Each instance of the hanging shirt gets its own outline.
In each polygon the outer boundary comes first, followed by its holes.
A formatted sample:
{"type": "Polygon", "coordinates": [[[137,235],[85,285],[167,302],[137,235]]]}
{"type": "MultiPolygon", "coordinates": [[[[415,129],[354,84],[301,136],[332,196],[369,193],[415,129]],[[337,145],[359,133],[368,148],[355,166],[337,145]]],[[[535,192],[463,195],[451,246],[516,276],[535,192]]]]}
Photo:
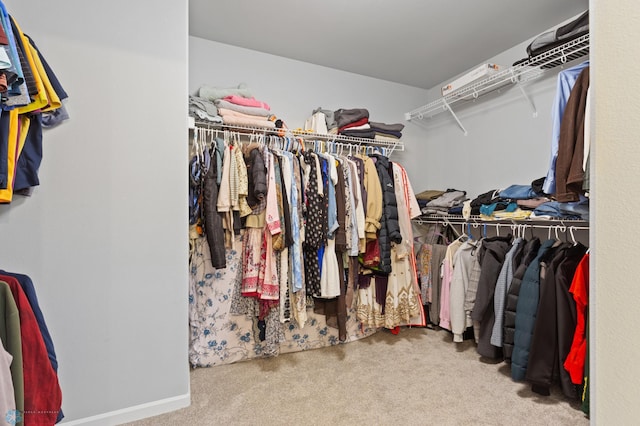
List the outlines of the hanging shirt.
{"type": "Polygon", "coordinates": [[[551,154],[549,169],[543,187],[543,191],[547,194],[555,194],[556,190],[556,180],[555,173],[559,142],[561,123],[565,108],[571,92],[576,81],[583,69],[589,65],[589,60],[578,65],[558,73],[557,88],[556,95],[552,109],[552,118],[553,122],[552,127],[551,154]]]}

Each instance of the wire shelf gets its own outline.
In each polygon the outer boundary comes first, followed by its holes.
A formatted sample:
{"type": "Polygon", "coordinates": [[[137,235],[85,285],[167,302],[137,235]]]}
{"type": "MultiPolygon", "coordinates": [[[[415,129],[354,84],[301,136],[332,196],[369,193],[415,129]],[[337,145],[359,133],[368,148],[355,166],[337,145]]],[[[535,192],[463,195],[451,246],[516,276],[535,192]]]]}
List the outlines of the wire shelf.
{"type": "Polygon", "coordinates": [[[255,134],[267,136],[276,136],[284,138],[302,138],[306,143],[310,142],[319,141],[325,142],[329,148],[335,144],[338,147],[347,148],[345,149],[362,147],[381,148],[385,150],[388,157],[395,151],[404,151],[404,144],[400,139],[386,138],[374,139],[353,137],[340,135],[321,134],[292,129],[242,126],[196,121],[193,127],[198,128],[210,129],[216,131],[234,131],[246,134],[255,134]]]}
{"type": "MultiPolygon", "coordinates": [[[[589,54],[589,34],[585,34],[560,46],[556,47],[497,73],[491,76],[452,92],[425,105],[415,109],[405,114],[405,119],[410,120],[415,118],[422,119],[426,117],[431,117],[448,109],[452,114],[451,105],[462,100],[469,101],[508,85],[523,84],[540,77],[546,70],[556,67],[583,56],[589,54]]],[[[458,124],[462,126],[456,117],[458,124]]]]}

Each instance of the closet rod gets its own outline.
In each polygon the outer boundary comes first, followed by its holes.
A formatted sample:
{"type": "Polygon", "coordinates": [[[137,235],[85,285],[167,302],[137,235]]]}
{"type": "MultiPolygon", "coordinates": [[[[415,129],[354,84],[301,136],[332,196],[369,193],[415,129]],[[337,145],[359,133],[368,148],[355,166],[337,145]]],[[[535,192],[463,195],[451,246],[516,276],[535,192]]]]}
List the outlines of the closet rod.
{"type": "Polygon", "coordinates": [[[465,219],[461,217],[447,218],[449,217],[435,218],[423,218],[419,217],[412,220],[412,222],[420,224],[433,224],[452,225],[469,224],[474,227],[483,226],[487,225],[497,227],[523,226],[536,229],[557,229],[563,231],[570,229],[579,230],[589,230],[589,225],[584,225],[586,221],[580,220],[563,220],[551,221],[547,220],[533,221],[520,221],[504,219],[500,220],[490,221],[475,218],[465,219]]]}
{"type": "Polygon", "coordinates": [[[317,140],[332,143],[341,143],[354,144],[358,146],[365,146],[385,148],[388,157],[395,151],[404,151],[404,144],[399,140],[390,138],[376,139],[361,138],[339,135],[321,134],[306,132],[298,130],[288,129],[255,127],[202,122],[196,121],[194,128],[207,129],[219,131],[231,130],[246,134],[259,134],[284,137],[294,137],[302,138],[306,141],[312,141],[317,140]]]}

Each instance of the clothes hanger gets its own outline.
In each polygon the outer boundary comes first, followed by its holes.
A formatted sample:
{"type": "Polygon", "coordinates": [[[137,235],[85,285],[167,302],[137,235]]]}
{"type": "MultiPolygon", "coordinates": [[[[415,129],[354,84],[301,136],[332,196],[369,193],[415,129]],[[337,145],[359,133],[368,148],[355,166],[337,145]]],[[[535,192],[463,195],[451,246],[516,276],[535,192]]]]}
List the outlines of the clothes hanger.
{"type": "Polygon", "coordinates": [[[575,246],[578,244],[573,231],[577,229],[573,226],[571,226],[570,228],[569,226],[569,231],[571,238],[572,241],[574,246],[575,246]]]}

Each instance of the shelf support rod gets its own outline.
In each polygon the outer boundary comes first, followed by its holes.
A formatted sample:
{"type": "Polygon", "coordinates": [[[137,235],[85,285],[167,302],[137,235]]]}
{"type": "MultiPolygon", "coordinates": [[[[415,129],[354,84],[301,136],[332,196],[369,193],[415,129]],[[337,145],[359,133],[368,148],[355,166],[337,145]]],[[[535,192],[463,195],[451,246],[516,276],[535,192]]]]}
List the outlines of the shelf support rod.
{"type": "Polygon", "coordinates": [[[445,98],[442,98],[442,101],[445,107],[451,114],[463,132],[465,136],[469,134],[450,106],[445,98]]]}
{"type": "Polygon", "coordinates": [[[522,95],[529,104],[532,110],[532,114],[533,118],[537,118],[538,117],[538,113],[536,108],[535,105],[531,99],[527,94],[524,89],[521,85],[517,85],[522,95]]]}

